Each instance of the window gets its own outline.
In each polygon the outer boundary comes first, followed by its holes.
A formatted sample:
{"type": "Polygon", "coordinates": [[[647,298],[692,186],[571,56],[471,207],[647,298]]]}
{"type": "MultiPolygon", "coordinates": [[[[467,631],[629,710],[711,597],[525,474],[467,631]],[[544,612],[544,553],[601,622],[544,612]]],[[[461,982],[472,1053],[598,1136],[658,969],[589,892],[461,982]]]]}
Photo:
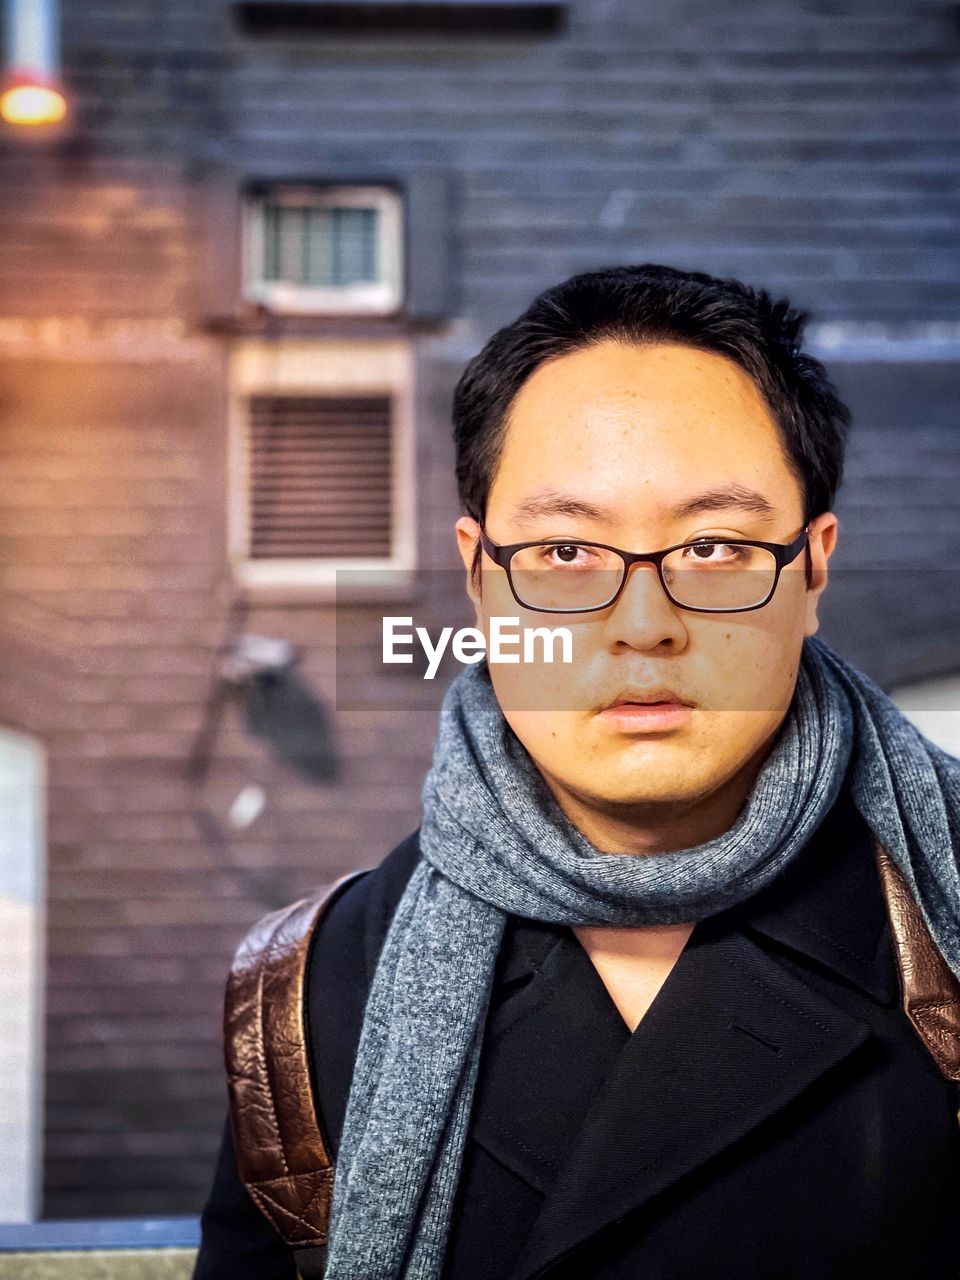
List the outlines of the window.
{"type": "Polygon", "coordinates": [[[248,205],[246,290],[248,297],[281,312],[336,314],[387,314],[397,311],[402,303],[403,255],[402,204],[397,192],[382,186],[296,186],[278,185],[253,194],[248,205]]]}
{"type": "Polygon", "coordinates": [[[365,570],[353,580],[377,588],[402,586],[402,571],[414,568],[414,509],[411,352],[404,342],[288,339],[270,343],[243,340],[235,349],[232,362],[231,499],[230,527],[231,555],[239,581],[250,587],[320,588],[324,594],[337,584],[337,570],[365,570]]]}

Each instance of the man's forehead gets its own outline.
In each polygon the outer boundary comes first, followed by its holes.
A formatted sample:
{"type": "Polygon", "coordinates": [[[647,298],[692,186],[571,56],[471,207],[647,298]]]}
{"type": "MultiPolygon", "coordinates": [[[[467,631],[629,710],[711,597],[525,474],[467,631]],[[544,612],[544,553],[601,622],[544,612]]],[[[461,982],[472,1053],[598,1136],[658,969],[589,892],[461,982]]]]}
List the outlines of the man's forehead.
{"type": "Polygon", "coordinates": [[[641,505],[648,518],[671,523],[700,514],[728,511],[757,523],[771,522],[795,506],[803,486],[786,452],[782,434],[761,394],[745,373],[725,358],[689,347],[636,348],[625,344],[599,344],[550,363],[571,362],[561,382],[566,393],[557,395],[542,386],[530,395],[528,382],[510,411],[490,496],[519,529],[556,516],[610,525],[633,522],[641,505]],[[689,360],[725,367],[749,386],[697,374],[691,365],[664,367],[664,360],[689,360]],[[660,368],[649,379],[630,362],[656,354],[660,368]],[[589,356],[599,358],[598,370],[571,363],[589,356]],[[631,384],[640,390],[636,396],[624,393],[631,384]]]}
{"type": "Polygon", "coordinates": [[[501,460],[529,469],[532,457],[556,470],[543,478],[560,485],[566,468],[609,468],[636,474],[639,467],[654,466],[659,472],[689,469],[701,479],[732,480],[742,478],[727,465],[732,451],[762,465],[784,451],[783,433],[767,401],[749,376],[726,357],[677,345],[659,348],[605,342],[552,358],[537,368],[519,388],[505,416],[501,460]]]}
{"type": "Polygon", "coordinates": [[[720,352],[678,342],[629,342],[610,338],[588,343],[545,359],[525,378],[514,401],[554,395],[568,396],[572,394],[582,401],[616,394],[640,402],[649,396],[670,395],[695,402],[703,392],[741,404],[746,398],[758,406],[763,403],[763,396],[750,374],[735,360],[720,352]]]}

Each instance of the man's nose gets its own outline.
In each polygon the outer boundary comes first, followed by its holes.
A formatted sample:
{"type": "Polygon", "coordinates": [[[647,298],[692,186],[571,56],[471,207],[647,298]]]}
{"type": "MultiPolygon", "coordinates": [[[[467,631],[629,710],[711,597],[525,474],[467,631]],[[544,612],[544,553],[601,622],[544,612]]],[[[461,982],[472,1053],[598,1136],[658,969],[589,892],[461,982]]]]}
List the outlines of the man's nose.
{"type": "Polygon", "coordinates": [[[683,644],[686,637],[686,629],[680,609],[672,603],[661,584],[656,565],[637,563],[630,567],[621,595],[611,611],[605,627],[605,637],[609,646],[621,641],[635,648],[652,648],[667,639],[677,645],[683,644]]]}

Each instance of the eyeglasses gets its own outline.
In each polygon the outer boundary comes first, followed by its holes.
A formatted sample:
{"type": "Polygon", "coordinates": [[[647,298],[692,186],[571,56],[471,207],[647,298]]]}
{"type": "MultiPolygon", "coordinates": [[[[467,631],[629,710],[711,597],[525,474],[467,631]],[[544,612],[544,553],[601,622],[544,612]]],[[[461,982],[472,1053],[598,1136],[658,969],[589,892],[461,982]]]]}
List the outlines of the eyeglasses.
{"type": "Polygon", "coordinates": [[[581,613],[607,608],[615,603],[624,588],[631,565],[642,562],[655,564],[664,593],[678,608],[711,613],[743,612],[764,607],[774,595],[782,568],[795,560],[808,541],[808,525],[788,544],[731,538],[700,538],[650,553],[634,553],[604,544],[555,540],[502,545],[492,541],[481,526],[480,543],[492,560],[506,571],[511,591],[518,604],[538,612],[581,613]]]}

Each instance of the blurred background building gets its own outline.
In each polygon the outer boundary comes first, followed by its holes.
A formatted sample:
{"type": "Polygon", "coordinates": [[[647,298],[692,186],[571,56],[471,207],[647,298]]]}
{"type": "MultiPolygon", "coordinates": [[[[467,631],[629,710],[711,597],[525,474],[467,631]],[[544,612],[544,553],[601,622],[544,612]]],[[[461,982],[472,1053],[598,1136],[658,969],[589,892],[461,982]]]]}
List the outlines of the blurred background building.
{"type": "Polygon", "coordinates": [[[856,414],[839,511],[842,536],[822,634],[926,719],[931,736],[955,734],[960,676],[960,428],[958,6],[943,0],[736,0],[723,6],[668,0],[125,0],[7,1],[8,78],[18,72],[10,37],[27,7],[55,37],[45,74],[66,99],[62,122],[0,129],[0,1052],[5,1082],[0,1218],[196,1214],[206,1193],[226,1104],[219,1045],[222,988],[232,951],[255,918],[353,867],[373,864],[416,825],[441,692],[409,668],[384,673],[375,641],[381,615],[447,607],[459,590],[449,396],[465,360],[543,287],[581,269],[647,260],[743,277],[810,311],[810,347],[825,360],[856,414]],[[446,602],[417,585],[422,570],[450,570],[446,602]],[[333,612],[337,570],[354,569],[349,607],[333,612]]]}

